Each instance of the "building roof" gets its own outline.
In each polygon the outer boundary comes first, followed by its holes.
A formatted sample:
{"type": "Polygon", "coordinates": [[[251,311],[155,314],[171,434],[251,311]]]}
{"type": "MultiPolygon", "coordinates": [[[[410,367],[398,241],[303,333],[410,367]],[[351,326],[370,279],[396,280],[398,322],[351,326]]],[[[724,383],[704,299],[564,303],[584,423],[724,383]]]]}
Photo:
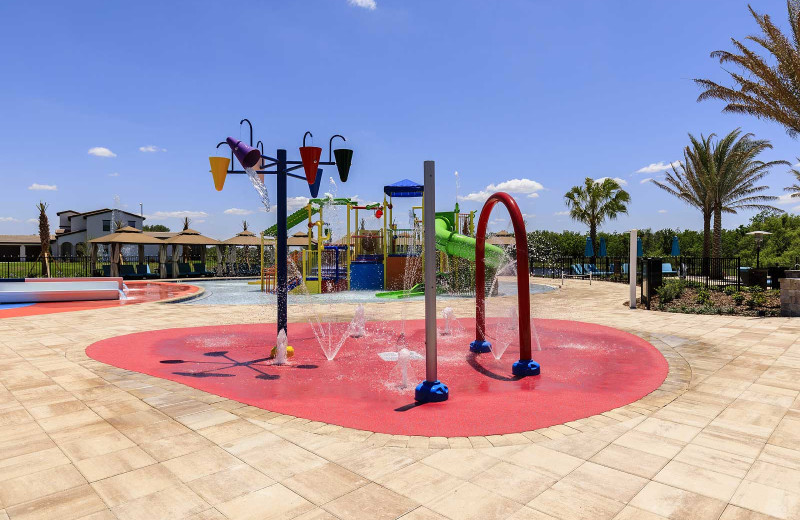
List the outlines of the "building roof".
{"type": "Polygon", "coordinates": [[[81,213],[74,210],[65,210],[63,211],[57,212],[57,215],[61,215],[65,213],[73,213],[77,214],[81,213]]]}
{"type": "Polygon", "coordinates": [[[487,238],[486,243],[498,246],[512,246],[516,245],[515,235],[513,233],[503,230],[487,238]]]}
{"type": "MultiPolygon", "coordinates": [[[[0,235],[0,244],[5,245],[40,245],[40,240],[38,234],[32,234],[30,235],[0,235]]],[[[55,236],[51,236],[51,241],[55,241],[55,236]]]]}
{"type": "Polygon", "coordinates": [[[221,242],[226,245],[249,246],[257,246],[261,244],[261,238],[257,236],[252,232],[248,230],[244,230],[236,234],[235,236],[221,242]]]}
{"type": "MultiPolygon", "coordinates": [[[[77,213],[76,215],[72,215],[67,218],[71,219],[77,217],[81,217],[85,218],[93,215],[115,211],[108,208],[104,208],[100,209],[82,213],[77,213]]],[[[147,217],[122,210],[116,210],[116,211],[145,220],[147,217]]]]}
{"type": "Polygon", "coordinates": [[[163,242],[170,244],[183,245],[220,245],[220,242],[216,240],[201,234],[198,231],[190,229],[185,229],[163,242]]]}

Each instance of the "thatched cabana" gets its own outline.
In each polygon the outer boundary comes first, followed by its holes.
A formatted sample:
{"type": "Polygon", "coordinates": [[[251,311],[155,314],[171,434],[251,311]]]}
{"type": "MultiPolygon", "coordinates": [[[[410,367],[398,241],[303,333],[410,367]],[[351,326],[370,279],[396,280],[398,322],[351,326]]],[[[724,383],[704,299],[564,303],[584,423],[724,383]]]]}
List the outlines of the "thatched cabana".
{"type": "Polygon", "coordinates": [[[144,234],[141,230],[128,226],[117,229],[114,233],[90,240],[91,248],[91,264],[93,270],[97,260],[98,245],[102,244],[106,245],[110,245],[110,275],[114,277],[119,276],[119,266],[123,260],[121,253],[121,246],[130,244],[138,246],[138,260],[141,265],[144,261],[144,245],[160,245],[160,252],[159,256],[166,256],[166,242],[160,239],[144,234]]]}
{"type": "MultiPolygon", "coordinates": [[[[206,259],[206,246],[221,246],[221,244],[218,240],[205,236],[193,229],[185,229],[163,242],[173,246],[171,263],[173,276],[177,276],[178,270],[178,245],[185,246],[202,246],[201,250],[201,262],[205,263],[206,259]]],[[[160,257],[161,268],[164,273],[166,272],[166,252],[162,258],[160,257]]],[[[221,263],[221,255],[218,247],[217,250],[217,261],[221,263]]]]}

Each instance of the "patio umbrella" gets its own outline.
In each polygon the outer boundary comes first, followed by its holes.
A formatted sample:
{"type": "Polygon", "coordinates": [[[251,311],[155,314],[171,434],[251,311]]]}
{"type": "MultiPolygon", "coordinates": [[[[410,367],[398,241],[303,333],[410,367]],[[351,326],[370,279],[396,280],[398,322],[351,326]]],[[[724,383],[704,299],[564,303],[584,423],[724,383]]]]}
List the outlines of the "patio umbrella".
{"type": "Polygon", "coordinates": [[[605,237],[601,237],[600,239],[599,252],[599,257],[606,257],[607,255],[607,246],[605,237]]]}
{"type": "Polygon", "coordinates": [[[584,252],[584,256],[587,257],[592,257],[594,256],[594,252],[593,245],[591,239],[591,237],[586,237],[586,243],[584,252]]]}
{"type": "Polygon", "coordinates": [[[671,255],[671,256],[676,257],[680,256],[680,252],[679,241],[677,236],[674,236],[672,240],[671,255]]]}
{"type": "Polygon", "coordinates": [[[643,248],[642,241],[641,237],[637,237],[637,256],[639,257],[643,257],[643,248]]]}

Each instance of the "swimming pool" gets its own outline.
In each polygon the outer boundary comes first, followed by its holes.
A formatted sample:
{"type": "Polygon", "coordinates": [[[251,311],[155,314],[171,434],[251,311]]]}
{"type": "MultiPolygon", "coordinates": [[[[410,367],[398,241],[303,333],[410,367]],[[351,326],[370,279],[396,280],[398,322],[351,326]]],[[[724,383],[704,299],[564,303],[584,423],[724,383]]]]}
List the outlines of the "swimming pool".
{"type": "MultiPolygon", "coordinates": [[[[217,281],[192,281],[192,285],[198,286],[205,290],[202,296],[181,303],[187,304],[224,305],[277,304],[276,295],[261,293],[259,285],[250,285],[247,280],[219,280],[217,281]]],[[[333,293],[306,295],[289,295],[289,303],[304,303],[308,302],[321,303],[378,303],[386,301],[375,297],[376,291],[344,291],[333,293]]],[[[499,287],[500,295],[516,294],[516,282],[509,282],[501,281],[499,287]]],[[[530,284],[531,294],[545,293],[556,289],[548,285],[530,284]]],[[[438,295],[436,299],[451,299],[474,298],[473,296],[438,295]]],[[[423,296],[409,298],[408,300],[421,300],[423,296]]]]}

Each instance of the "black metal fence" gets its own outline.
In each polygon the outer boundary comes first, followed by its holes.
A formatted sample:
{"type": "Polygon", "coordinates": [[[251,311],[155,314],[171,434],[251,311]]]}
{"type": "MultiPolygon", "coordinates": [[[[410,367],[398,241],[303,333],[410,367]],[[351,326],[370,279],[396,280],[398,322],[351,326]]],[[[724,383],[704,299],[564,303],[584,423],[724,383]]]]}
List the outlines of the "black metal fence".
{"type": "MultiPolygon", "coordinates": [[[[110,262],[108,258],[100,257],[93,263],[89,256],[76,256],[72,257],[49,257],[50,276],[75,278],[82,277],[108,276],[110,269],[110,262]]],[[[45,276],[41,259],[31,258],[21,260],[17,257],[4,258],[0,256],[0,279],[19,278],[33,278],[45,276]]],[[[224,269],[219,269],[216,255],[207,255],[204,265],[206,271],[225,276],[259,276],[260,262],[236,262],[224,263],[224,269]]],[[[140,265],[139,260],[126,261],[125,265],[131,265],[137,270],[141,264],[149,267],[149,274],[160,274],[160,265],[158,256],[147,256],[140,265]]],[[[200,256],[180,258],[178,262],[191,264],[192,269],[202,263],[200,256]]],[[[167,273],[170,278],[172,258],[167,257],[167,273]]],[[[140,276],[140,272],[132,277],[140,276]]]]}
{"type": "MultiPolygon", "coordinates": [[[[747,271],[742,269],[740,258],[705,258],[680,256],[660,258],[662,279],[677,278],[694,285],[709,287],[724,287],[730,285],[740,286],[747,283],[747,271]]],[[[554,257],[545,259],[535,258],[530,259],[530,269],[533,276],[556,278],[589,278],[622,283],[629,283],[630,269],[628,257],[554,257]]],[[[637,283],[641,284],[642,259],[638,258],[636,267],[637,283]]]]}

